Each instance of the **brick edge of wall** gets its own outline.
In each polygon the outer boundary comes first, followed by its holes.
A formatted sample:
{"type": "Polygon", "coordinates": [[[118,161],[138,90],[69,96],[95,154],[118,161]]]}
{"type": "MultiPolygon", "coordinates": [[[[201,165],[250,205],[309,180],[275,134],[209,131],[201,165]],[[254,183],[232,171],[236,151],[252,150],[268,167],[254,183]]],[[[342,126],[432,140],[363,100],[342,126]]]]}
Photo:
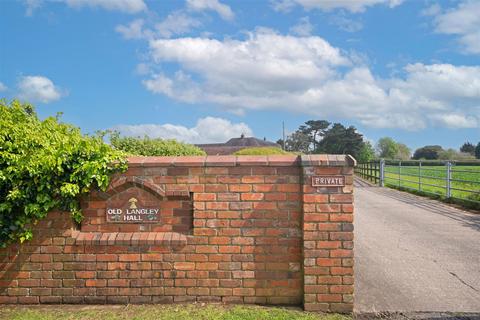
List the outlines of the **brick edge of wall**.
{"type": "Polygon", "coordinates": [[[354,298],[353,235],[353,168],[357,162],[352,156],[311,155],[308,160],[303,157],[301,161],[303,180],[303,220],[304,294],[304,310],[311,311],[349,313],[353,312],[354,298]],[[318,189],[311,186],[311,175],[344,175],[346,179],[345,187],[336,189],[321,189],[320,194],[318,189]]]}

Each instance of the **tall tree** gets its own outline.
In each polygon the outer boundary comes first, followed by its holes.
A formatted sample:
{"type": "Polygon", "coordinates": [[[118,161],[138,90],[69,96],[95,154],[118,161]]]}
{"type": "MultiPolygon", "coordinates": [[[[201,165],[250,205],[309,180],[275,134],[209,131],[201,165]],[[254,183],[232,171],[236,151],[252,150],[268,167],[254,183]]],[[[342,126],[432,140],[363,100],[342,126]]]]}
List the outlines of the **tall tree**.
{"type": "Polygon", "coordinates": [[[361,150],[364,145],[363,136],[357,132],[355,127],[351,126],[347,128],[339,123],[335,123],[330,129],[326,131],[322,140],[318,144],[318,146],[314,153],[346,154],[349,154],[358,159],[361,150]]]}
{"type": "Polygon", "coordinates": [[[476,154],[475,153],[475,145],[469,142],[465,142],[460,148],[460,151],[464,153],[468,153],[472,155],[476,154]]]}
{"type": "Polygon", "coordinates": [[[388,137],[383,137],[378,140],[377,145],[377,151],[379,155],[380,158],[395,159],[397,154],[399,150],[399,146],[398,145],[392,138],[388,137]]]}
{"type": "Polygon", "coordinates": [[[282,149],[285,149],[284,140],[282,139],[278,139],[276,142],[277,144],[281,146],[282,149]]]}
{"type": "Polygon", "coordinates": [[[369,141],[365,141],[364,144],[360,150],[358,155],[357,156],[356,160],[360,163],[363,163],[371,161],[375,158],[375,151],[372,145],[369,141]]]}
{"type": "Polygon", "coordinates": [[[476,147],[475,150],[475,155],[476,159],[480,159],[480,142],[479,142],[476,147]]]}
{"type": "Polygon", "coordinates": [[[288,151],[298,152],[305,153],[309,153],[310,139],[308,135],[303,132],[299,130],[297,130],[287,137],[287,138],[285,142],[285,150],[288,151]]]}
{"type": "Polygon", "coordinates": [[[305,122],[305,125],[299,126],[299,131],[308,136],[309,140],[312,145],[312,150],[316,150],[320,141],[323,137],[330,126],[330,122],[323,120],[310,120],[305,122]]]}
{"type": "Polygon", "coordinates": [[[411,157],[411,152],[410,148],[406,145],[402,143],[397,143],[398,150],[395,158],[397,159],[404,160],[409,160],[411,157]]]}

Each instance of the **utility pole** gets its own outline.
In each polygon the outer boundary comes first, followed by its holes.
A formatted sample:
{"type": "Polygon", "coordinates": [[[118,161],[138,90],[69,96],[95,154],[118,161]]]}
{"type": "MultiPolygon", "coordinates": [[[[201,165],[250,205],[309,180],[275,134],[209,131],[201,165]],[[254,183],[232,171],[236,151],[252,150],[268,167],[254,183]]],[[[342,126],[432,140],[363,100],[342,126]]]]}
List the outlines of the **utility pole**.
{"type": "Polygon", "coordinates": [[[282,122],[282,134],[283,138],[282,149],[285,150],[285,143],[286,145],[285,136],[285,124],[283,120],[282,122]]]}

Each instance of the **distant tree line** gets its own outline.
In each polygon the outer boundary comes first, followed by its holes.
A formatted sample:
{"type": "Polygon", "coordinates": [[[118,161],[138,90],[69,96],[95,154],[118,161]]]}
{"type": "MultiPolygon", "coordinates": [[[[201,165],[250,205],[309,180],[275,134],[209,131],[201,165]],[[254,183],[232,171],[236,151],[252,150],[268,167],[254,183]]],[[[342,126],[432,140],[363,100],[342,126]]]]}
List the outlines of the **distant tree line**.
{"type": "Polygon", "coordinates": [[[374,151],[372,145],[367,141],[365,141],[363,135],[353,126],[347,127],[339,123],[331,123],[325,120],[309,120],[302,125],[294,132],[287,137],[284,142],[282,139],[276,141],[287,151],[308,154],[318,154],[322,153],[337,154],[349,154],[359,160],[368,161],[370,157],[374,157],[374,151]]]}
{"type": "Polygon", "coordinates": [[[325,120],[309,120],[286,138],[285,141],[281,139],[276,142],[282,146],[285,151],[296,152],[306,154],[318,154],[322,153],[337,154],[349,154],[356,158],[358,162],[366,162],[378,158],[402,160],[406,160],[413,159],[418,160],[422,159],[427,160],[467,160],[480,159],[480,142],[476,145],[469,142],[465,142],[458,151],[452,148],[444,149],[438,145],[429,145],[416,149],[413,153],[408,146],[389,137],[380,138],[374,147],[371,142],[365,139],[362,134],[358,132],[354,126],[347,127],[339,123],[331,123],[325,120]]]}
{"type": "Polygon", "coordinates": [[[425,146],[416,150],[411,158],[418,160],[422,159],[431,160],[465,160],[480,159],[480,141],[476,146],[469,142],[465,142],[460,148],[459,151],[451,148],[445,149],[438,145],[431,145],[425,146]]]}

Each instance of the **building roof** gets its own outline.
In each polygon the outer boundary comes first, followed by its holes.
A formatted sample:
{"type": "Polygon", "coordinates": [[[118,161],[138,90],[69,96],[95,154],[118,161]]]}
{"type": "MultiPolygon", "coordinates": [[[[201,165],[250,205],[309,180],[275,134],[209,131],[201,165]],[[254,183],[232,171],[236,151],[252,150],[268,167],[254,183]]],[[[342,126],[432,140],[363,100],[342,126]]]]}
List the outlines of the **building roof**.
{"type": "Polygon", "coordinates": [[[255,147],[281,147],[276,143],[272,142],[265,139],[260,139],[253,137],[246,137],[243,135],[238,138],[233,138],[224,143],[204,144],[197,144],[197,146],[205,151],[209,155],[229,155],[246,148],[255,147]]]}
{"type": "Polygon", "coordinates": [[[279,145],[273,142],[268,141],[264,139],[264,140],[259,139],[254,137],[243,137],[243,136],[239,138],[232,138],[223,145],[227,146],[231,146],[254,147],[279,147],[279,145]]]}

